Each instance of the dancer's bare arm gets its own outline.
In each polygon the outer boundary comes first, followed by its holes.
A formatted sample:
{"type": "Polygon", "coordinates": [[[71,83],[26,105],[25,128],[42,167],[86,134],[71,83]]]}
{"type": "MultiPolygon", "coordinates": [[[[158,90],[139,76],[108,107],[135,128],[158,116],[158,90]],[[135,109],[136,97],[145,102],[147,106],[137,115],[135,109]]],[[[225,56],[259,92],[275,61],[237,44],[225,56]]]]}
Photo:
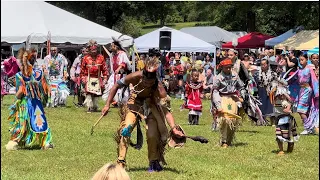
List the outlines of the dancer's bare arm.
{"type": "Polygon", "coordinates": [[[111,88],[110,93],[106,102],[106,104],[102,110],[102,115],[106,115],[110,108],[110,105],[112,102],[116,93],[118,90],[119,89],[125,86],[129,86],[129,84],[131,84],[135,85],[141,76],[141,72],[137,71],[139,72],[136,72],[132,73],[118,81],[119,82],[115,83],[113,87],[111,88]]]}

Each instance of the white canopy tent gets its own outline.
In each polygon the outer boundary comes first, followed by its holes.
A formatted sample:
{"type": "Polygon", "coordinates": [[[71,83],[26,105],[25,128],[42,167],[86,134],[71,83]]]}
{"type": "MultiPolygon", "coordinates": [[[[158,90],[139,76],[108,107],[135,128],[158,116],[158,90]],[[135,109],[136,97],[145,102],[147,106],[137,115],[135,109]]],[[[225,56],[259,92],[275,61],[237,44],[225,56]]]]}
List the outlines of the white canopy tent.
{"type": "MultiPolygon", "coordinates": [[[[33,43],[42,43],[46,41],[49,30],[51,34],[51,43],[64,43],[68,42],[74,44],[85,44],[91,39],[96,40],[98,44],[107,44],[112,42],[112,36],[117,38],[122,34],[120,33],[97,24],[73,14],[47,3],[38,1],[1,1],[1,42],[4,42],[14,44],[25,42],[28,36],[33,33],[31,41],[33,43]]],[[[125,39],[129,39],[123,42],[123,46],[127,47],[128,45],[132,44],[133,39],[128,36],[122,38],[125,39]]]]}
{"type": "Polygon", "coordinates": [[[147,52],[151,48],[159,48],[159,37],[160,31],[171,31],[171,48],[170,52],[214,52],[215,54],[216,48],[215,46],[208,43],[189,34],[167,27],[163,26],[165,27],[160,28],[142,36],[135,39],[134,41],[138,52],[147,52]]]}
{"type": "Polygon", "coordinates": [[[220,48],[221,48],[222,43],[228,42],[239,38],[239,36],[233,33],[227,31],[219,27],[215,26],[207,26],[203,27],[199,26],[201,27],[188,27],[180,29],[181,32],[187,33],[200,39],[204,41],[214,45],[220,48]]]}

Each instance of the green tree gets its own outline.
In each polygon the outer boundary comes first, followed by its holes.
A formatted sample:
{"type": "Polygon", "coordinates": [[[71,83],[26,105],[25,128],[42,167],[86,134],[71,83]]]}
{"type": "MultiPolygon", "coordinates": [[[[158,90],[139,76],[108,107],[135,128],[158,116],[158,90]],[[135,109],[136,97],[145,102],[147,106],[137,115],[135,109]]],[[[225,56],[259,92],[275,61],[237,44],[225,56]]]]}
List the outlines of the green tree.
{"type": "Polygon", "coordinates": [[[115,24],[114,29],[115,30],[122,33],[134,37],[132,38],[136,38],[142,35],[141,30],[141,24],[135,18],[127,16],[123,16],[119,22],[115,24]]]}
{"type": "Polygon", "coordinates": [[[152,1],[146,1],[144,5],[144,10],[152,22],[157,23],[158,19],[160,21],[160,25],[162,26],[165,25],[165,22],[168,15],[172,15],[176,9],[175,2],[163,1],[156,1],[150,2],[152,1]]]}

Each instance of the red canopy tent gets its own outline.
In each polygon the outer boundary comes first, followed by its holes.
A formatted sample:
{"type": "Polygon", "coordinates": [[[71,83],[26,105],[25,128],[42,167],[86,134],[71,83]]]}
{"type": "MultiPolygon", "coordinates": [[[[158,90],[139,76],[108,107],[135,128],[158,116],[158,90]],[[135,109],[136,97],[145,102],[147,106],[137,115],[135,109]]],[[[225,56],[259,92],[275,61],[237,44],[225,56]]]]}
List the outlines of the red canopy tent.
{"type": "Polygon", "coordinates": [[[229,42],[222,45],[222,48],[232,48],[241,49],[254,48],[265,47],[265,40],[267,40],[271,38],[273,38],[273,36],[266,35],[258,32],[251,32],[246,35],[239,38],[238,39],[238,44],[235,48],[232,44],[232,42],[229,42]]]}

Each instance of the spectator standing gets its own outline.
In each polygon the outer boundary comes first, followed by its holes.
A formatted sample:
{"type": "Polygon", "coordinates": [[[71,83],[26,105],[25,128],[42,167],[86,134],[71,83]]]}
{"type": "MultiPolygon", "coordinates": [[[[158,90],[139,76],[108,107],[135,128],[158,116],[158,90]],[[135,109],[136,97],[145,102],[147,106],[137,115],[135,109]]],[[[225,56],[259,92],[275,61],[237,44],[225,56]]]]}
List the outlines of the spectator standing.
{"type": "Polygon", "coordinates": [[[206,99],[211,99],[211,94],[213,83],[213,77],[212,70],[210,69],[208,69],[206,73],[206,76],[204,81],[203,86],[204,91],[203,92],[205,96],[206,99]]]}

